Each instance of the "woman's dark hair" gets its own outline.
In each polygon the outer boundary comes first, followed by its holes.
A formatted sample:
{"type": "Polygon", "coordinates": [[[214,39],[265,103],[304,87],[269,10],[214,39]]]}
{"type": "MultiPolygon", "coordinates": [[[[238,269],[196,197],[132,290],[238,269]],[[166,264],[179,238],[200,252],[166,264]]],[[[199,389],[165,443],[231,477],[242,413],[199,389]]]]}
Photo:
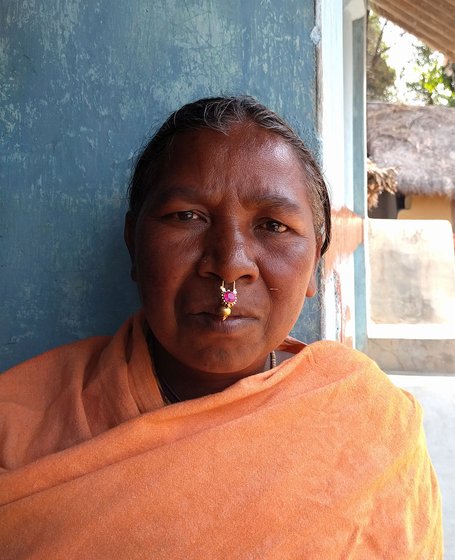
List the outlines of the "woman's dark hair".
{"type": "Polygon", "coordinates": [[[302,165],[308,179],[308,188],[316,235],[321,243],[321,256],[327,251],[331,235],[331,210],[328,190],[321,172],[314,158],[301,139],[283,119],[250,96],[240,96],[238,97],[223,97],[205,98],[188,104],[171,114],[158,131],[154,135],[138,158],[129,188],[129,208],[133,216],[137,217],[150,188],[157,179],[163,160],[170,157],[172,142],[175,136],[185,131],[203,129],[211,129],[227,134],[234,123],[250,122],[282,137],[294,150],[302,165]]]}

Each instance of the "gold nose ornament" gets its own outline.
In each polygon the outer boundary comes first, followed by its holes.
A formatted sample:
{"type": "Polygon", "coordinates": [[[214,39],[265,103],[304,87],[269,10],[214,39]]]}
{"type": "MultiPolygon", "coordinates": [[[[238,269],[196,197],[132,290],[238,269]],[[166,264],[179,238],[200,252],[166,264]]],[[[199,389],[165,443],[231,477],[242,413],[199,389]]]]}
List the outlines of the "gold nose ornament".
{"type": "Polygon", "coordinates": [[[219,309],[219,314],[223,322],[230,316],[232,307],[237,303],[237,291],[235,287],[235,281],[233,282],[232,289],[226,289],[224,280],[223,280],[220,287],[221,299],[221,305],[219,309]]]}

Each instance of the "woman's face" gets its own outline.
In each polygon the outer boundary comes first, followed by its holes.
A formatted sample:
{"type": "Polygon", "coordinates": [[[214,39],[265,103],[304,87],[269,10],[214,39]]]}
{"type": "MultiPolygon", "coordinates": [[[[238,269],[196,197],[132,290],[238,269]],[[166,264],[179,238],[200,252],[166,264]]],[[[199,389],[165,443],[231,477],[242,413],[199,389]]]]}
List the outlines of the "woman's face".
{"type": "Polygon", "coordinates": [[[133,278],[138,284],[146,319],[156,338],[165,349],[184,366],[203,372],[247,375],[261,370],[268,353],[279,345],[289,332],[297,319],[305,298],[315,294],[314,274],[319,256],[308,195],[306,176],[292,148],[279,136],[254,125],[241,123],[233,125],[228,135],[208,129],[186,132],[175,137],[171,157],[150,191],[135,224],[130,215],[127,219],[126,238],[133,263],[133,278]],[[220,284],[223,279],[228,289],[235,280],[238,300],[227,320],[222,321],[218,313],[220,305],[220,284]]]}

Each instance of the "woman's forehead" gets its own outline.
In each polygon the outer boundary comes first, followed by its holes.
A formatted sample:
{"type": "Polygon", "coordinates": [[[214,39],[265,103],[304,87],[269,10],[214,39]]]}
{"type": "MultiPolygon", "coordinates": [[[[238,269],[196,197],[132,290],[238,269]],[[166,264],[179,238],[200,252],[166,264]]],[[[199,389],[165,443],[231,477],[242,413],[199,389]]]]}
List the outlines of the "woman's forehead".
{"type": "Polygon", "coordinates": [[[206,172],[211,170],[215,173],[239,170],[243,166],[245,172],[264,173],[272,172],[285,174],[294,173],[304,174],[304,170],[300,160],[296,154],[294,147],[280,135],[250,122],[233,123],[226,132],[206,128],[178,133],[173,140],[166,166],[163,170],[164,174],[173,174],[177,171],[196,169],[206,172]]]}
{"type": "Polygon", "coordinates": [[[182,134],[175,138],[169,160],[161,173],[150,194],[149,203],[153,206],[160,206],[174,200],[217,204],[221,201],[230,201],[231,206],[236,201],[246,207],[251,207],[255,205],[280,206],[291,209],[308,207],[308,188],[305,174],[292,146],[279,136],[259,127],[238,127],[234,130],[230,129],[228,134],[208,129],[203,129],[182,134]]]}

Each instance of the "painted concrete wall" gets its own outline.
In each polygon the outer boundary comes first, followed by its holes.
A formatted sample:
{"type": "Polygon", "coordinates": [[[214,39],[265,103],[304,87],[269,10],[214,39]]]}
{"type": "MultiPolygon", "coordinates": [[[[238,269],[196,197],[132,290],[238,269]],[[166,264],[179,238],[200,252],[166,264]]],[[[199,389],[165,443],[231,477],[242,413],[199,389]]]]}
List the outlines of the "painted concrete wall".
{"type": "Polygon", "coordinates": [[[455,268],[451,223],[444,220],[392,220],[370,219],[368,236],[370,255],[369,265],[371,289],[369,301],[369,317],[374,324],[443,324],[455,334],[455,268]]]}
{"type": "Polygon", "coordinates": [[[398,212],[398,219],[414,219],[445,220],[452,221],[452,201],[447,197],[437,196],[412,195],[414,196],[407,196],[405,204],[406,208],[398,212]]]}
{"type": "Polygon", "coordinates": [[[408,220],[370,219],[368,223],[369,271],[369,307],[368,338],[366,352],[385,371],[418,371],[455,374],[455,267],[451,224],[445,220],[408,220]]]}
{"type": "MultiPolygon", "coordinates": [[[[125,193],[135,151],[170,111],[198,97],[223,93],[251,93],[293,122],[314,149],[316,73],[314,45],[310,36],[315,23],[314,2],[309,0],[251,0],[245,3],[238,0],[168,0],[164,2],[105,0],[4,0],[0,14],[0,121],[3,128],[0,142],[0,286],[0,370],[54,346],[94,334],[111,334],[138,304],[134,286],[130,281],[128,258],[122,239],[125,193]]],[[[312,341],[320,336],[318,303],[312,301],[309,318],[301,319],[296,331],[299,336],[312,341]]]]}

